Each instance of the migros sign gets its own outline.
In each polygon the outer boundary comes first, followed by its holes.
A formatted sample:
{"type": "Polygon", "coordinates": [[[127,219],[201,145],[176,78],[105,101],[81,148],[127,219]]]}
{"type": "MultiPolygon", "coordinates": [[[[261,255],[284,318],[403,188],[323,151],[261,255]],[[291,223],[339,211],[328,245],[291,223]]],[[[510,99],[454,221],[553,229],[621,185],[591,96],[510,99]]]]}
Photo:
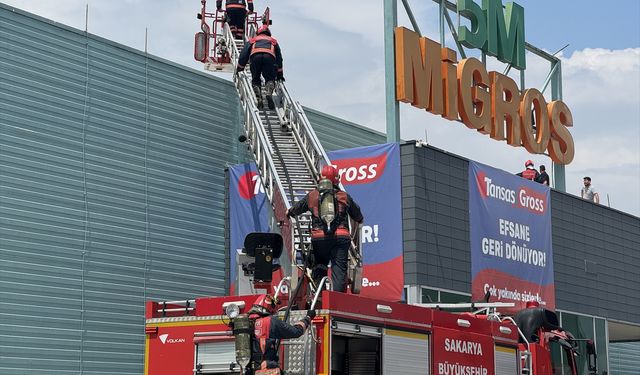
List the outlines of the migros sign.
{"type": "MultiPolygon", "coordinates": [[[[451,120],[461,121],[468,127],[515,147],[525,147],[530,153],[541,154],[547,151],[553,161],[559,164],[568,164],[574,159],[574,141],[567,128],[573,125],[572,115],[567,105],[559,100],[547,103],[541,92],[534,88],[524,90],[522,95],[515,81],[509,77],[494,71],[488,72],[480,60],[473,58],[464,59],[458,62],[456,52],[403,27],[397,27],[395,31],[396,85],[396,100],[408,103],[451,120]],[[535,115],[535,132],[532,124],[535,115]]],[[[501,60],[524,67],[524,30],[514,18],[524,22],[522,8],[514,4],[507,5],[507,15],[509,27],[505,26],[505,20],[499,0],[484,0],[485,12],[471,1],[458,0],[458,5],[472,14],[472,30],[459,36],[462,41],[467,40],[474,47],[481,46],[489,51],[495,47],[495,55],[501,60]],[[514,7],[520,10],[510,12],[514,7]],[[520,43],[523,50],[520,57],[520,43]]]]}

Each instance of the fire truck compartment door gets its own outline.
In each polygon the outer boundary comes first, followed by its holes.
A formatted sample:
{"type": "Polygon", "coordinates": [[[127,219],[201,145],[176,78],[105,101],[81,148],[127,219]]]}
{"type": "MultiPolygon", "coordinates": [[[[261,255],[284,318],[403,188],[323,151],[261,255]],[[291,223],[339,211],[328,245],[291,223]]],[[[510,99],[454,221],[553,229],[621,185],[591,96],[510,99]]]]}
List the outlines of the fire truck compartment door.
{"type": "Polygon", "coordinates": [[[521,373],[519,371],[519,361],[517,349],[508,347],[501,346],[495,345],[495,375],[508,375],[521,373]]]}
{"type": "Polygon", "coordinates": [[[386,329],[385,328],[382,341],[382,361],[383,375],[411,375],[422,374],[427,375],[430,373],[429,352],[429,336],[424,334],[386,329]]]}
{"type": "Polygon", "coordinates": [[[225,374],[240,373],[240,368],[235,359],[235,341],[231,339],[229,340],[219,340],[204,342],[195,345],[195,367],[200,369],[200,373],[205,374],[225,374]]]}
{"type": "Polygon", "coordinates": [[[373,327],[350,323],[337,321],[333,321],[332,330],[333,334],[355,336],[359,336],[380,337],[382,333],[381,328],[373,327]]]}

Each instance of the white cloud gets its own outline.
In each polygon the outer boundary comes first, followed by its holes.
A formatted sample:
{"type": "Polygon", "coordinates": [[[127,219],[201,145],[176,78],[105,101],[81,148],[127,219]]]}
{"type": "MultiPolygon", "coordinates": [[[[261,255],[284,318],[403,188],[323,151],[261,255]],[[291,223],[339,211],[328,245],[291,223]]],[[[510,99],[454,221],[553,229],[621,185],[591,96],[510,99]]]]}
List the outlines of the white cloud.
{"type": "Polygon", "coordinates": [[[622,50],[588,49],[574,52],[570,58],[562,58],[563,64],[563,77],[566,82],[565,95],[574,103],[579,103],[612,105],[616,107],[630,104],[632,109],[640,112],[640,48],[629,48],[622,50]]]}

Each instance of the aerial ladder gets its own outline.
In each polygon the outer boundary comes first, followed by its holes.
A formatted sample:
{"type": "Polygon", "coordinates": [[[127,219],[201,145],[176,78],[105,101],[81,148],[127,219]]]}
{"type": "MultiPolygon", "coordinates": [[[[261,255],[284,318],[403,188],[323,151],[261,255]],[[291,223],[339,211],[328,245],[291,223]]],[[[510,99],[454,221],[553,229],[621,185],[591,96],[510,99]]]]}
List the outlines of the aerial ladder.
{"type": "MultiPolygon", "coordinates": [[[[276,109],[258,108],[251,82],[251,74],[248,64],[245,70],[234,76],[234,83],[239,95],[243,121],[244,131],[239,140],[245,143],[253,156],[268,200],[271,204],[273,215],[282,235],[285,249],[280,261],[286,275],[290,275],[290,286],[295,289],[299,284],[299,277],[309,272],[304,265],[311,243],[310,227],[311,217],[309,212],[289,221],[286,215],[287,210],[318,185],[321,167],[331,163],[319,141],[301,105],[293,99],[284,82],[278,80],[273,96],[276,109]]],[[[269,8],[261,15],[251,12],[247,14],[246,31],[243,39],[236,39],[225,19],[224,11],[207,12],[206,0],[202,0],[202,9],[198,17],[201,21],[201,32],[196,34],[194,58],[205,64],[205,69],[216,72],[235,72],[240,54],[244,46],[255,33],[260,24],[271,25],[269,8]],[[212,26],[208,25],[207,20],[212,20],[212,26]]],[[[362,282],[362,259],[359,227],[353,222],[351,228],[353,242],[349,254],[349,285],[352,293],[359,293],[362,282]]],[[[311,291],[319,287],[312,286],[311,291]]]]}

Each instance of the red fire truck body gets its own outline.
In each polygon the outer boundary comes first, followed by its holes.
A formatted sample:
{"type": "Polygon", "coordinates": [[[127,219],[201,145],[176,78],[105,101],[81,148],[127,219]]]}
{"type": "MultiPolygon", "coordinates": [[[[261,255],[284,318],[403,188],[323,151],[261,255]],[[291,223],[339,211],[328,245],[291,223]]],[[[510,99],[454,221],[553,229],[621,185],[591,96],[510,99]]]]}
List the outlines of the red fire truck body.
{"type": "MultiPolygon", "coordinates": [[[[527,361],[531,360],[531,373],[538,375],[552,374],[550,351],[543,345],[531,345],[528,350],[518,343],[518,329],[513,322],[469,313],[457,314],[424,307],[376,300],[353,295],[327,291],[322,291],[322,308],[318,310],[311,329],[298,339],[284,340],[280,348],[281,365],[287,374],[356,374],[379,375],[425,374],[462,375],[519,374],[526,373],[527,361]],[[531,357],[522,354],[533,352],[531,357]]],[[[165,303],[147,302],[146,327],[145,375],[237,374],[241,370],[236,363],[234,339],[224,307],[231,302],[241,307],[241,315],[249,310],[256,296],[203,297],[186,303],[165,303]]],[[[305,315],[305,311],[292,311],[289,321],[293,323],[305,315]]]]}

